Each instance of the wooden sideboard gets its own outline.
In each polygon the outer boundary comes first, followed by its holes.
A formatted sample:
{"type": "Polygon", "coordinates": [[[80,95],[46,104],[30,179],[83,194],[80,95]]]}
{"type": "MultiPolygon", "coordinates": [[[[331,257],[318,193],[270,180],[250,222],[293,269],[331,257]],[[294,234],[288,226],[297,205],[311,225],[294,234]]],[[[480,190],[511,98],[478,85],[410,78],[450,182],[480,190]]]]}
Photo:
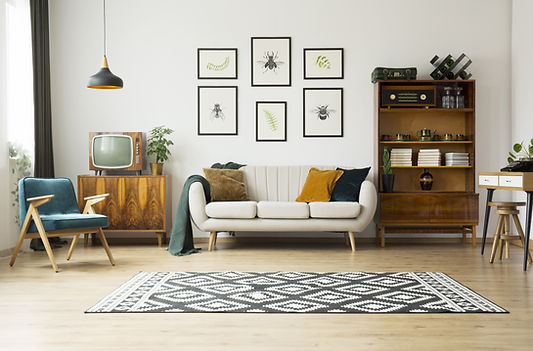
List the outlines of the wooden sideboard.
{"type": "Polygon", "coordinates": [[[109,217],[110,225],[103,231],[110,232],[156,232],[159,247],[166,241],[167,223],[167,176],[153,176],[149,175],[135,176],[100,176],[78,175],[78,206],[83,209],[85,205],[84,197],[105,193],[110,193],[106,200],[95,205],[95,212],[109,217]]]}

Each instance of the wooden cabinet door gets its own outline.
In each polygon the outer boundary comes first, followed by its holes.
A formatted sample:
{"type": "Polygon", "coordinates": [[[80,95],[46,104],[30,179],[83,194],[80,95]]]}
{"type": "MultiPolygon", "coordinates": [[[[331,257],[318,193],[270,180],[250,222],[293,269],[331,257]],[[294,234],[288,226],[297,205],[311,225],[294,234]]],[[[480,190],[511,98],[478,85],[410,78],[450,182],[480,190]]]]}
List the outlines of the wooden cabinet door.
{"type": "Polygon", "coordinates": [[[84,197],[105,193],[110,194],[105,201],[96,204],[95,209],[97,213],[105,214],[109,217],[110,225],[106,230],[129,231],[166,231],[166,176],[78,176],[78,201],[81,209],[85,205],[84,197]]]}

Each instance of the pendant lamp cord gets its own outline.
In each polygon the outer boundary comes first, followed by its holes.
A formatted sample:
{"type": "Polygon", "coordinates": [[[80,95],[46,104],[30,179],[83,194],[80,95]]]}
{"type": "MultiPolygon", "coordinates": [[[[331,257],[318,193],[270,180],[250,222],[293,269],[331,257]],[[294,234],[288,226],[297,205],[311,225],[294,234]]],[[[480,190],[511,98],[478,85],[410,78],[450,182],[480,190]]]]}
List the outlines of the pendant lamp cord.
{"type": "Polygon", "coordinates": [[[104,55],[105,57],[107,53],[107,49],[106,28],[106,0],[103,0],[103,11],[104,37],[104,55]]]}

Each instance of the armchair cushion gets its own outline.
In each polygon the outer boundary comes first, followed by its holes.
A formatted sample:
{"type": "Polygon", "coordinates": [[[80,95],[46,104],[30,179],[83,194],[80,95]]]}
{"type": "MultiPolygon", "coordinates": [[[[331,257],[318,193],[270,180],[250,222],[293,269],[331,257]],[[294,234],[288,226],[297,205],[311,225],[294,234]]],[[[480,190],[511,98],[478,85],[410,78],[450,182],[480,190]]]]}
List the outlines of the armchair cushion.
{"type": "MultiPolygon", "coordinates": [[[[106,227],[110,224],[107,216],[98,214],[88,214],[72,213],[70,214],[66,214],[40,215],[45,231],[49,231],[66,229],[89,228],[106,227]]],[[[33,220],[28,230],[29,233],[37,232],[37,229],[33,220]]]]}

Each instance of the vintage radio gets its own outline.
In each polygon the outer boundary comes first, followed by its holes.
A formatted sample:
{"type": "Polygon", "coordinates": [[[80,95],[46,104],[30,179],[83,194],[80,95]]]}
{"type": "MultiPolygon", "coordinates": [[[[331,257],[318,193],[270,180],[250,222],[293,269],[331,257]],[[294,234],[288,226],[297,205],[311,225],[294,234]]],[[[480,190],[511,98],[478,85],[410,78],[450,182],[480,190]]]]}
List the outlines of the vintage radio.
{"type": "Polygon", "coordinates": [[[436,86],[397,86],[388,85],[382,86],[381,97],[381,103],[382,107],[401,106],[409,107],[413,106],[432,107],[436,106],[436,86]]]}
{"type": "Polygon", "coordinates": [[[416,80],[417,72],[417,67],[401,68],[396,68],[376,67],[372,73],[371,79],[372,83],[376,83],[379,80],[416,80]]]}

